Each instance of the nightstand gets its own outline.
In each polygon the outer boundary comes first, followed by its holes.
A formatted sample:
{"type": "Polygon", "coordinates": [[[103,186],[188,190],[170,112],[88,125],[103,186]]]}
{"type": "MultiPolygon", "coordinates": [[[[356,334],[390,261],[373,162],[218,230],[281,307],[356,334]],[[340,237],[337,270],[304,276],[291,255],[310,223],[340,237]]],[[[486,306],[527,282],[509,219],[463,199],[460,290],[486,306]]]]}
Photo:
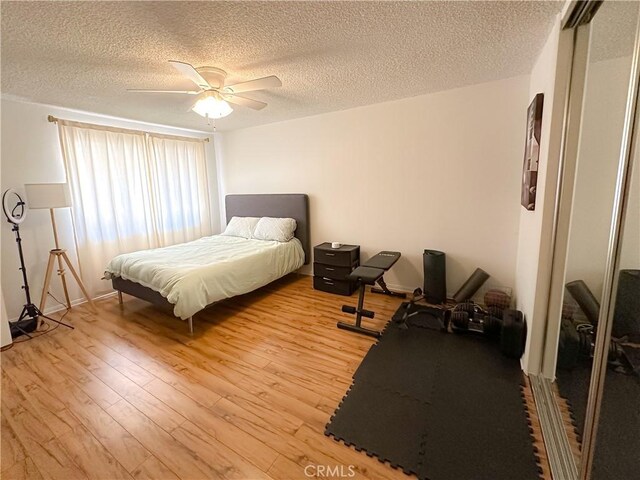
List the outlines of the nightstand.
{"type": "Polygon", "coordinates": [[[343,245],[339,248],[335,249],[331,247],[331,243],[326,242],[314,247],[314,274],[313,285],[315,289],[327,292],[341,295],[350,296],[355,290],[357,286],[355,282],[347,280],[347,276],[359,265],[360,253],[360,245],[343,245]]]}

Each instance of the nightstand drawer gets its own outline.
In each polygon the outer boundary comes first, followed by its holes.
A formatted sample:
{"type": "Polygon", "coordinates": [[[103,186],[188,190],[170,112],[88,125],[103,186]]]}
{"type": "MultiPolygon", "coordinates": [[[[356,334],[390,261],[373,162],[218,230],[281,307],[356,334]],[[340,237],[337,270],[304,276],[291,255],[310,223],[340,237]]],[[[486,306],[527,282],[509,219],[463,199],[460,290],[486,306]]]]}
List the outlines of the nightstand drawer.
{"type": "Polygon", "coordinates": [[[314,276],[313,283],[314,289],[320,290],[325,292],[342,295],[349,296],[353,293],[355,287],[353,283],[345,280],[336,280],[324,277],[318,276],[314,276]]]}
{"type": "Polygon", "coordinates": [[[344,266],[335,266],[314,262],[314,275],[318,276],[336,280],[345,280],[347,275],[351,273],[353,269],[353,266],[346,267],[344,266]]]}
{"type": "Polygon", "coordinates": [[[359,247],[351,246],[343,246],[337,249],[332,249],[329,244],[324,244],[314,247],[314,261],[320,263],[328,265],[350,267],[357,261],[359,261],[359,247]]]}

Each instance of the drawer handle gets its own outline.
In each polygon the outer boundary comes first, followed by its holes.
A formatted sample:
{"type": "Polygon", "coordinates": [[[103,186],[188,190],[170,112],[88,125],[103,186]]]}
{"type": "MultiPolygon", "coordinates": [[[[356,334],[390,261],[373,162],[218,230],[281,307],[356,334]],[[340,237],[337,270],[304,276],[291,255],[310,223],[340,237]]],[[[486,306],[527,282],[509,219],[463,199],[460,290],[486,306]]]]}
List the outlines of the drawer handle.
{"type": "Polygon", "coordinates": [[[335,254],[333,253],[325,253],[326,256],[335,256],[335,254]]]}
{"type": "Polygon", "coordinates": [[[333,271],[335,270],[334,268],[326,267],[324,268],[329,271],[333,271]]]}
{"type": "Polygon", "coordinates": [[[326,284],[330,285],[334,285],[334,283],[328,280],[331,280],[325,277],[323,277],[323,279],[325,283],[326,284]]]}

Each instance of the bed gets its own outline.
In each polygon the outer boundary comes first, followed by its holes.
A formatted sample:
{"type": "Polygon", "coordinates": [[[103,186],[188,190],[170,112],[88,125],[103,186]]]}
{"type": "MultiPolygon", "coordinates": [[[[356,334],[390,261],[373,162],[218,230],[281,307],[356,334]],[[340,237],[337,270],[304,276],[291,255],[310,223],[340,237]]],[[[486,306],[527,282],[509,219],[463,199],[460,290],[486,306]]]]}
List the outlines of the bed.
{"type": "Polygon", "coordinates": [[[227,223],[234,217],[283,217],[295,219],[297,227],[292,240],[288,242],[263,241],[217,235],[178,245],[120,255],[114,258],[107,267],[106,276],[111,279],[113,287],[118,293],[121,304],[123,292],[165,308],[171,308],[176,317],[188,321],[190,331],[193,332],[193,315],[218,301],[255,290],[296,270],[311,261],[310,248],[309,213],[308,196],[304,194],[243,194],[225,196],[225,208],[227,223]]]}

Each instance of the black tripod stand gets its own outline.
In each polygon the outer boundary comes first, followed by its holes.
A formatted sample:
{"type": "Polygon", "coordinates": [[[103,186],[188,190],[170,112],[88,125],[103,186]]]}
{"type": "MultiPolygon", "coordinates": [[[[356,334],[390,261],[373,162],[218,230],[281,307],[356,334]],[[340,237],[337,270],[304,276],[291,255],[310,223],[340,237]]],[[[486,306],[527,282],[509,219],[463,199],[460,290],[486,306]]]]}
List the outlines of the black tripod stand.
{"type": "Polygon", "coordinates": [[[14,322],[10,322],[11,336],[14,338],[23,334],[32,339],[30,333],[37,329],[38,323],[38,318],[41,317],[58,324],[73,329],[74,327],[68,324],[45,315],[32,303],[30,293],[23,252],[18,224],[12,222],[9,218],[8,221],[13,224],[12,231],[15,233],[21,267],[18,269],[22,271],[23,280],[23,284],[22,288],[25,290],[26,302],[18,320],[14,322]]]}

